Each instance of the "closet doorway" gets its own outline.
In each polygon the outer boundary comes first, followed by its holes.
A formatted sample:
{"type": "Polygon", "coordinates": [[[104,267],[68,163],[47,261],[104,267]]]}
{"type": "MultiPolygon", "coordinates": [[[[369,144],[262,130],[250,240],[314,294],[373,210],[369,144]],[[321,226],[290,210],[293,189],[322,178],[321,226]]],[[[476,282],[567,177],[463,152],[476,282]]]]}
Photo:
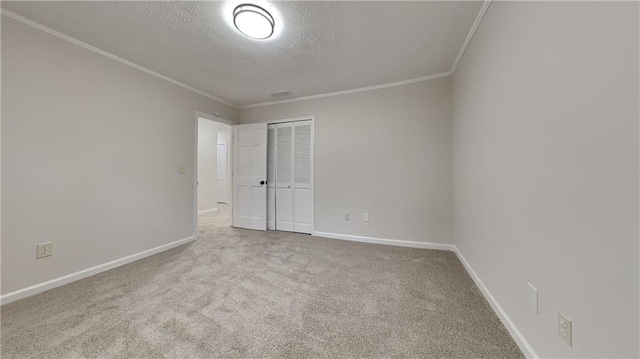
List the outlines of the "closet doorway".
{"type": "Polygon", "coordinates": [[[314,128],[313,119],[306,118],[298,120],[284,120],[268,124],[267,155],[267,229],[312,234],[314,226],[314,128]]]}
{"type": "Polygon", "coordinates": [[[312,234],[314,230],[314,121],[312,117],[300,118],[263,123],[239,125],[234,126],[233,156],[233,211],[232,218],[234,227],[258,230],[276,230],[312,234]]]}

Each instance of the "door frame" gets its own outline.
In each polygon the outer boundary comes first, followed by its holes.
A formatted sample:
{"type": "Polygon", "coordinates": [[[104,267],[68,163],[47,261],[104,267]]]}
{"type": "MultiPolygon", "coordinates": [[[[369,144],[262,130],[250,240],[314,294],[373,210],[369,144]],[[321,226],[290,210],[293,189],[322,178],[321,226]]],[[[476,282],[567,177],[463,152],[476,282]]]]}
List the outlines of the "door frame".
{"type": "Polygon", "coordinates": [[[291,122],[307,121],[310,120],[311,122],[311,140],[312,138],[311,156],[313,165],[311,167],[311,185],[312,189],[311,194],[312,199],[311,218],[311,235],[313,236],[315,232],[315,176],[315,168],[316,164],[315,157],[315,148],[316,144],[315,133],[315,116],[303,116],[301,117],[291,118],[272,120],[267,121],[267,126],[272,125],[291,122]]]}
{"type": "MultiPolygon", "coordinates": [[[[199,129],[198,118],[204,118],[212,121],[230,126],[230,139],[233,135],[233,126],[237,124],[232,121],[206,113],[198,111],[195,111],[194,120],[194,128],[193,169],[192,173],[193,195],[193,201],[194,203],[193,208],[194,222],[193,224],[194,236],[197,241],[198,237],[198,131],[199,129]]],[[[231,162],[233,159],[231,156],[231,162]]],[[[231,178],[233,175],[231,172],[231,178]]]]}

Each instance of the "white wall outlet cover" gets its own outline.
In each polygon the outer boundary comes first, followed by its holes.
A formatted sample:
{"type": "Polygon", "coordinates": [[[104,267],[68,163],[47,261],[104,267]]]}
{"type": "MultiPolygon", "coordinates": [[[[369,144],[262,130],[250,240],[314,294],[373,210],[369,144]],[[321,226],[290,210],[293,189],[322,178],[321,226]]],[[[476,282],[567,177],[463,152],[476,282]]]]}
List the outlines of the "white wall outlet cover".
{"type": "Polygon", "coordinates": [[[185,174],[186,172],[186,166],[182,164],[178,166],[178,170],[179,174],[185,174]]]}
{"type": "Polygon", "coordinates": [[[528,301],[529,305],[533,310],[535,313],[539,313],[538,298],[538,291],[531,283],[527,283],[528,285],[528,301]]]}
{"type": "Polygon", "coordinates": [[[349,213],[345,213],[344,215],[344,219],[345,221],[349,221],[349,213]]]}
{"type": "Polygon", "coordinates": [[[363,222],[369,222],[369,214],[367,213],[363,213],[363,222]]]}
{"type": "Polygon", "coordinates": [[[558,335],[572,348],[572,322],[563,312],[558,312],[558,335]]]}
{"type": "Polygon", "coordinates": [[[38,243],[37,246],[36,259],[51,256],[53,247],[53,242],[44,242],[42,243],[38,243]]]}

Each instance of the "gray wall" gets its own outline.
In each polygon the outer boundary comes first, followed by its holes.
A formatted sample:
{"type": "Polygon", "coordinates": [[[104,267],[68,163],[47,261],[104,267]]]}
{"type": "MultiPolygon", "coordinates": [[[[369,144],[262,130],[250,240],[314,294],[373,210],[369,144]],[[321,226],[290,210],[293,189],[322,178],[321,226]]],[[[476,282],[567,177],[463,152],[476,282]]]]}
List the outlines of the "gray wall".
{"type": "Polygon", "coordinates": [[[312,115],[315,119],[315,231],[399,240],[452,244],[451,101],[450,77],[413,84],[372,91],[250,108],[240,109],[239,123],[253,123],[312,115]],[[370,213],[370,222],[364,224],[361,217],[364,212],[370,213]],[[351,220],[347,223],[343,217],[345,212],[350,212],[351,220]]]}
{"type": "Polygon", "coordinates": [[[195,134],[195,111],[210,113],[217,109],[224,118],[235,119],[236,111],[224,105],[3,16],[2,27],[2,290],[4,294],[194,235],[194,212],[193,183],[195,134]],[[54,241],[54,256],[35,260],[36,242],[54,241]],[[178,174],[178,164],[186,164],[187,174],[178,174]]]}
{"type": "Polygon", "coordinates": [[[541,357],[638,357],[639,234],[638,229],[638,105],[638,3],[603,3],[493,2],[454,75],[454,142],[455,244],[509,316],[541,357]],[[557,336],[556,311],[562,311],[574,322],[574,345],[571,349],[557,336]],[[527,281],[539,289],[540,314],[535,314],[527,304],[527,281]]]}

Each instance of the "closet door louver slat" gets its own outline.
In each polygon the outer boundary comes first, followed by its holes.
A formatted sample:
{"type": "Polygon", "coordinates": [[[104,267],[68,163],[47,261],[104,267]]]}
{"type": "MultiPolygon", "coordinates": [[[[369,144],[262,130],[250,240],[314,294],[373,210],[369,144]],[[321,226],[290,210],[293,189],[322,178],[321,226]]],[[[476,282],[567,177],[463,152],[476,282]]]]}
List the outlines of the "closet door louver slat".
{"type": "Polygon", "coordinates": [[[295,137],[294,156],[295,160],[294,165],[295,172],[294,174],[295,184],[311,184],[311,124],[301,125],[295,126],[295,137]]]}
{"type": "Polygon", "coordinates": [[[275,185],[275,171],[276,173],[275,164],[275,128],[268,128],[268,138],[267,161],[267,182],[270,186],[275,185]]]}
{"type": "Polygon", "coordinates": [[[291,157],[292,129],[291,127],[278,127],[277,131],[277,179],[278,185],[291,183],[292,173],[291,157]]]}

